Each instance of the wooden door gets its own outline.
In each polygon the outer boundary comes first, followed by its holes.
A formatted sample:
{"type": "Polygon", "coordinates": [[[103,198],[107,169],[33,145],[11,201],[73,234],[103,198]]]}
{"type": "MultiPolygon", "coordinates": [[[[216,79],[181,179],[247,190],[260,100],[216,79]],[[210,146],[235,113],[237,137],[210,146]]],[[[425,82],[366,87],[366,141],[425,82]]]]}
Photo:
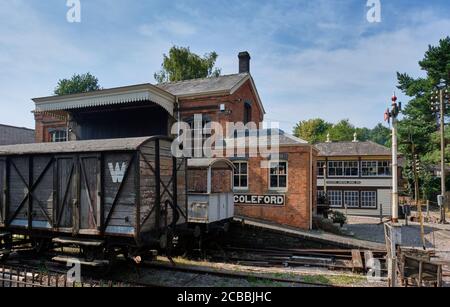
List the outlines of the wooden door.
{"type": "Polygon", "coordinates": [[[100,193],[101,191],[101,161],[99,155],[82,155],[79,159],[80,178],[79,205],[79,229],[81,233],[90,233],[100,231],[101,221],[100,193]]]}
{"type": "Polygon", "coordinates": [[[56,218],[54,224],[55,227],[62,231],[72,232],[74,227],[74,221],[73,214],[77,205],[76,180],[76,159],[72,156],[68,156],[64,157],[56,157],[56,190],[54,212],[56,218]]]}
{"type": "Polygon", "coordinates": [[[8,182],[8,194],[9,206],[7,215],[7,222],[8,226],[27,228],[30,226],[30,192],[30,161],[29,157],[21,156],[23,157],[13,157],[9,159],[10,166],[8,182]]]}

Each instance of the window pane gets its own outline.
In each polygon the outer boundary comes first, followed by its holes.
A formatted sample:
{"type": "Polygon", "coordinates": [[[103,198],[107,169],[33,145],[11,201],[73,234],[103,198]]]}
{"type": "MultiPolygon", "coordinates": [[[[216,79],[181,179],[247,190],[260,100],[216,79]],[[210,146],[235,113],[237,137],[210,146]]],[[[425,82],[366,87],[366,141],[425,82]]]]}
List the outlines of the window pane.
{"type": "Polygon", "coordinates": [[[342,208],[342,191],[330,191],[328,192],[329,196],[329,203],[331,207],[340,208],[342,208]]]}
{"type": "Polygon", "coordinates": [[[287,177],[285,176],[280,176],[279,179],[279,187],[282,188],[286,188],[287,186],[287,177]]]}
{"type": "Polygon", "coordinates": [[[234,186],[236,187],[240,187],[240,179],[239,181],[240,177],[238,176],[234,176],[234,186]]]}
{"type": "Polygon", "coordinates": [[[247,163],[241,163],[240,168],[241,174],[247,174],[247,163]]]}
{"type": "Polygon", "coordinates": [[[241,176],[241,186],[239,187],[247,187],[248,185],[248,180],[246,176],[241,176]]]}
{"type": "Polygon", "coordinates": [[[359,206],[359,192],[357,191],[346,191],[344,194],[344,200],[345,206],[346,204],[348,208],[358,208],[359,206]]]}
{"type": "Polygon", "coordinates": [[[270,183],[271,187],[274,188],[278,188],[278,176],[271,176],[270,183]]]}

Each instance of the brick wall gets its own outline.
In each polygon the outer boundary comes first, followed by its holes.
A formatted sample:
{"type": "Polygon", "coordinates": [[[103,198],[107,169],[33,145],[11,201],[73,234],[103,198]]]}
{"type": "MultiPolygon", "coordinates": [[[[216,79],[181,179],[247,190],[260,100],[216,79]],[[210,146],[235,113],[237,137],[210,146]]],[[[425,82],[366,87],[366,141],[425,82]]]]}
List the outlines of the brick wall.
{"type": "MultiPolygon", "coordinates": [[[[310,176],[311,161],[310,157],[312,149],[313,155],[312,162],[315,166],[317,152],[310,146],[290,146],[281,148],[279,152],[288,154],[288,188],[286,193],[279,193],[286,195],[286,202],[285,206],[247,205],[236,204],[236,214],[238,215],[276,222],[284,225],[307,229],[311,228],[310,221],[311,202],[315,207],[315,194],[316,176],[310,176]]],[[[249,189],[244,191],[235,191],[239,194],[266,195],[278,194],[279,192],[269,190],[269,170],[260,168],[261,158],[249,158],[249,189]]]]}
{"type": "Polygon", "coordinates": [[[181,115],[181,119],[185,120],[192,117],[197,114],[207,115],[212,121],[221,123],[224,129],[225,129],[227,122],[244,122],[245,103],[247,102],[251,104],[251,121],[252,121],[258,124],[263,121],[264,117],[263,111],[259,106],[257,102],[257,97],[252,88],[250,81],[247,81],[241,88],[232,95],[215,96],[190,99],[180,99],[181,115]],[[226,112],[220,112],[220,105],[225,103],[226,112]]]}
{"type": "MultiPolygon", "coordinates": [[[[212,193],[225,193],[232,192],[231,180],[232,172],[231,170],[212,170],[212,193]]],[[[188,170],[188,191],[192,192],[203,193],[207,193],[207,170],[200,170],[188,170]]]]}
{"type": "Polygon", "coordinates": [[[50,142],[50,136],[49,129],[66,129],[67,125],[66,121],[56,118],[46,114],[38,113],[35,116],[35,135],[37,143],[50,142]]]}

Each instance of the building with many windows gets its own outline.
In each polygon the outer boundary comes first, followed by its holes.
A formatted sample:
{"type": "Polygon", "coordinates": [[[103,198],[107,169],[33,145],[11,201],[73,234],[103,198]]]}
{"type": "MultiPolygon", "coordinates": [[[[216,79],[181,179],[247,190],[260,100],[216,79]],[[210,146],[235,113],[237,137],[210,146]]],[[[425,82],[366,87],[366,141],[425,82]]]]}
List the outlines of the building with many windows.
{"type": "MultiPolygon", "coordinates": [[[[36,142],[50,142],[124,138],[158,135],[171,135],[172,125],[178,121],[190,124],[194,131],[203,132],[206,124],[212,122],[219,123],[225,131],[229,123],[264,123],[265,110],[250,70],[250,54],[242,51],[239,55],[239,73],[217,77],[189,80],[159,84],[141,84],[70,95],[35,98],[36,142]],[[196,119],[201,116],[200,126],[196,127],[196,119]]],[[[312,217],[315,210],[316,199],[316,177],[314,171],[318,149],[304,141],[277,130],[280,143],[280,160],[275,162],[273,157],[231,154],[225,156],[236,165],[236,172],[232,177],[216,169],[212,179],[213,185],[212,190],[224,185],[220,181],[233,182],[234,186],[236,213],[241,216],[271,221],[281,224],[306,229],[312,228],[312,217]],[[266,167],[261,166],[262,162],[266,162],[266,167]]],[[[203,179],[194,172],[193,178],[188,178],[188,185],[202,191],[202,183],[195,179],[203,179]]],[[[255,148],[245,145],[246,153],[255,148]]],[[[195,145],[191,148],[195,151],[199,148],[195,145]]]]}
{"type": "Polygon", "coordinates": [[[315,145],[319,150],[319,155],[317,163],[318,191],[317,189],[318,197],[319,207],[328,204],[333,210],[346,211],[348,215],[373,216],[380,216],[381,210],[384,216],[391,216],[392,191],[391,158],[391,149],[372,142],[362,142],[355,141],[351,142],[328,142],[315,145]],[[328,199],[324,196],[327,190],[328,199]]]}

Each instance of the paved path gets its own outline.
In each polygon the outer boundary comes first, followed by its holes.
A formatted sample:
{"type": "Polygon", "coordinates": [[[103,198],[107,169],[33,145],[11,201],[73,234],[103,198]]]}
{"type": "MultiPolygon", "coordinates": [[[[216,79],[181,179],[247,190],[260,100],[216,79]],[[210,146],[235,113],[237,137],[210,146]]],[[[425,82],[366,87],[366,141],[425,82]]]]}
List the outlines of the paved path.
{"type": "Polygon", "coordinates": [[[259,220],[240,217],[236,217],[235,220],[239,222],[244,221],[246,225],[250,225],[256,227],[273,230],[274,231],[288,234],[298,236],[307,240],[328,244],[338,246],[342,248],[353,249],[374,250],[381,251],[385,250],[385,245],[379,243],[332,234],[319,231],[307,231],[296,228],[259,220]]]}

